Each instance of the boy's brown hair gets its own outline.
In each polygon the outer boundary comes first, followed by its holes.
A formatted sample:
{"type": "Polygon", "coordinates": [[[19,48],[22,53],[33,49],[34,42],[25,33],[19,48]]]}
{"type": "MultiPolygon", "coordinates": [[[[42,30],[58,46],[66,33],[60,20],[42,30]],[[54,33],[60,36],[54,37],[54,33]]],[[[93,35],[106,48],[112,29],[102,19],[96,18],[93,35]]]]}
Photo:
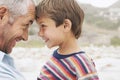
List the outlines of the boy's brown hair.
{"type": "Polygon", "coordinates": [[[81,33],[81,28],[83,23],[84,17],[84,13],[82,9],[81,9],[79,5],[76,1],[77,0],[42,0],[36,8],[36,19],[40,18],[38,17],[44,17],[42,16],[47,17],[48,17],[52,19],[56,22],[56,26],[58,26],[62,24],[63,24],[63,23],[65,19],[69,19],[71,21],[72,25],[72,26],[71,30],[76,38],[77,39],[78,39],[81,33]]]}

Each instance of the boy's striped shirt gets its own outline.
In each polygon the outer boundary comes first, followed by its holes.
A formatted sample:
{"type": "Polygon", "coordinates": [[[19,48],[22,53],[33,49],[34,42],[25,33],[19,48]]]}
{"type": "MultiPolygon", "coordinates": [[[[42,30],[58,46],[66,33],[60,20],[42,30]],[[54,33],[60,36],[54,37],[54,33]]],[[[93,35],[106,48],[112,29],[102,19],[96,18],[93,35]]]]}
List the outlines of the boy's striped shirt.
{"type": "Polygon", "coordinates": [[[96,70],[93,62],[92,59],[89,58],[83,51],[76,53],[75,53],[68,55],[61,55],[56,51],[58,50],[55,50],[53,55],[50,59],[43,67],[39,76],[38,75],[38,80],[40,79],[43,80],[98,80],[97,73],[96,75],[96,70]]]}

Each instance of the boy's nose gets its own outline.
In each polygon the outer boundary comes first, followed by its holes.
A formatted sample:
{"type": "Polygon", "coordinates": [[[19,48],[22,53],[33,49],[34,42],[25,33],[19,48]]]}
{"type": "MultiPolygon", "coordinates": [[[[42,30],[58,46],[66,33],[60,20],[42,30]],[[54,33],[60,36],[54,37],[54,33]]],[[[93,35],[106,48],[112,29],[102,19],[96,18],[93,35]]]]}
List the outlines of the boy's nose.
{"type": "Polygon", "coordinates": [[[43,32],[41,29],[38,33],[38,36],[42,37],[44,33],[43,32]]]}

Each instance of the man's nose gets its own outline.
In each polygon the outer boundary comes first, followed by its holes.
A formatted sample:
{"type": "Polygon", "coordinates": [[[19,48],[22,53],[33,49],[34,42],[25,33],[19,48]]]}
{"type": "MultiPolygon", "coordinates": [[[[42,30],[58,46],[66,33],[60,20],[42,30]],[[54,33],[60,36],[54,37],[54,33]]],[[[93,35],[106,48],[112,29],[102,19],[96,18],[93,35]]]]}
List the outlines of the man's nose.
{"type": "Polygon", "coordinates": [[[27,41],[28,39],[28,31],[27,31],[23,33],[22,37],[24,41],[27,41]]]}

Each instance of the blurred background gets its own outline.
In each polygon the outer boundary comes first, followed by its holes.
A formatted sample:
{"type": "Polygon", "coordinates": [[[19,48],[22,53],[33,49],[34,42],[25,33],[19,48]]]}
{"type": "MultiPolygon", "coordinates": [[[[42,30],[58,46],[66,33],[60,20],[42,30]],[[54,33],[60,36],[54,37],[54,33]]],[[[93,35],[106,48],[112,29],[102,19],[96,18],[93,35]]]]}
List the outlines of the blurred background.
{"type": "MultiPolygon", "coordinates": [[[[85,20],[84,20],[82,36],[79,39],[79,41],[80,45],[84,46],[88,46],[92,44],[94,45],[101,46],[103,45],[108,46],[120,46],[120,15],[120,0],[89,0],[77,0],[80,4],[80,5],[83,9],[85,13],[85,20]]],[[[29,36],[30,34],[29,39],[29,41],[25,43],[27,43],[29,44],[24,44],[24,43],[25,42],[22,42],[18,43],[17,46],[21,46],[34,47],[32,46],[36,47],[40,47],[44,45],[44,43],[39,40],[38,37],[37,32],[38,34],[38,26],[34,21],[34,24],[33,24],[31,28],[30,26],[29,36]]],[[[36,0],[36,4],[40,3],[39,2],[39,0],[36,0]]]]}
{"type": "MultiPolygon", "coordinates": [[[[79,46],[80,44],[81,49],[85,50],[87,54],[91,56],[95,62],[99,77],[100,77],[100,80],[120,80],[120,76],[119,78],[120,72],[120,48],[120,4],[120,0],[77,0],[80,5],[84,11],[85,13],[85,18],[83,26],[82,34],[78,41],[79,46]]],[[[29,40],[26,42],[18,42],[11,55],[15,60],[16,65],[18,69],[22,72],[26,79],[27,80],[35,80],[36,78],[39,74],[41,66],[48,60],[52,53],[52,51],[56,48],[51,49],[51,50],[46,47],[44,43],[40,37],[38,37],[38,26],[35,21],[31,27],[30,26],[29,36],[29,40]]],[[[34,0],[37,6],[40,0],[34,0]]]]}

